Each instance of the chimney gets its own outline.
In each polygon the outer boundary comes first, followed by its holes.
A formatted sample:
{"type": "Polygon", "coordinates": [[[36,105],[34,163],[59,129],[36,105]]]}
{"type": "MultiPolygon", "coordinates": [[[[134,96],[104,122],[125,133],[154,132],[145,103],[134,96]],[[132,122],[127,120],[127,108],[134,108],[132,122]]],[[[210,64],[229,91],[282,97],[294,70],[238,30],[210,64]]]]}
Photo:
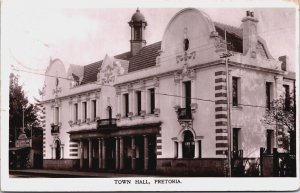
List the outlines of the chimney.
{"type": "Polygon", "coordinates": [[[243,54],[245,55],[250,51],[251,55],[254,51],[254,55],[256,53],[257,37],[257,25],[258,21],[254,16],[254,12],[248,11],[246,13],[246,18],[245,16],[242,20],[243,38],[243,54]]]}
{"type": "Polygon", "coordinates": [[[281,63],[281,70],[286,71],[287,71],[287,61],[288,59],[286,55],[282,56],[281,55],[278,59],[281,63]]]}

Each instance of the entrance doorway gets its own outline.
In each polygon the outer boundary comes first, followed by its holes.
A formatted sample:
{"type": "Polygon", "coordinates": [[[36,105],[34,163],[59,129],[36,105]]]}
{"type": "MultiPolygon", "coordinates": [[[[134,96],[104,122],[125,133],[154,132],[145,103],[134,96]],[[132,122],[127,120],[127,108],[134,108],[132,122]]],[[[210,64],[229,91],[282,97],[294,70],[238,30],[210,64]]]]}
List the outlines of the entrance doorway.
{"type": "Polygon", "coordinates": [[[55,147],[55,157],[56,159],[60,159],[61,157],[61,147],[60,142],[61,141],[57,140],[55,142],[56,149],[55,147]]]}

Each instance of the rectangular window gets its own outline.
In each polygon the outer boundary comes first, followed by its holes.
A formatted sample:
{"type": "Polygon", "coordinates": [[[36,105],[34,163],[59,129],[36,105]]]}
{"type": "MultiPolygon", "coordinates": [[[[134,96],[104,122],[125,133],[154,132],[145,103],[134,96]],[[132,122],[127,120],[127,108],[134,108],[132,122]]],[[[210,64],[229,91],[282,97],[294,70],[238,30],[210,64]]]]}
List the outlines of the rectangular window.
{"type": "Polygon", "coordinates": [[[86,121],[87,117],[87,102],[83,102],[82,105],[83,110],[82,108],[83,117],[83,121],[86,121]]]}
{"type": "Polygon", "coordinates": [[[237,77],[232,77],[232,105],[234,106],[238,106],[239,102],[239,78],[237,77]]]}
{"type": "Polygon", "coordinates": [[[74,104],[74,121],[77,121],[78,119],[78,104],[76,104],[78,103],[74,104]]]}
{"type": "Polygon", "coordinates": [[[141,114],[141,91],[137,91],[136,94],[136,114],[139,115],[141,114]]]}
{"type": "Polygon", "coordinates": [[[55,107],[55,124],[58,124],[59,122],[59,107],[55,107]]]}
{"type": "Polygon", "coordinates": [[[91,116],[92,116],[92,120],[95,120],[96,116],[96,100],[92,100],[91,103],[92,107],[91,108],[92,111],[91,116]]]}
{"type": "Polygon", "coordinates": [[[128,93],[124,94],[123,95],[123,99],[124,109],[123,113],[124,111],[124,117],[128,117],[129,109],[129,97],[128,93]]]}
{"type": "Polygon", "coordinates": [[[232,139],[233,139],[232,143],[233,147],[233,151],[234,153],[238,153],[239,147],[239,138],[240,128],[233,128],[232,139]]]}
{"type": "Polygon", "coordinates": [[[272,83],[270,82],[266,82],[266,105],[267,109],[270,109],[271,105],[271,103],[272,97],[271,99],[272,91],[272,83]]]}
{"type": "Polygon", "coordinates": [[[285,100],[284,98],[285,102],[284,100],[285,106],[285,110],[288,111],[290,110],[290,90],[289,85],[283,85],[285,92],[285,100]]]}
{"type": "Polygon", "coordinates": [[[155,89],[153,88],[149,89],[148,88],[149,93],[150,101],[149,99],[150,105],[150,114],[154,114],[155,104],[155,89]]]}
{"type": "Polygon", "coordinates": [[[272,150],[274,146],[274,131],[272,130],[267,130],[267,150],[266,150],[268,154],[271,154],[272,152],[272,150]]]}

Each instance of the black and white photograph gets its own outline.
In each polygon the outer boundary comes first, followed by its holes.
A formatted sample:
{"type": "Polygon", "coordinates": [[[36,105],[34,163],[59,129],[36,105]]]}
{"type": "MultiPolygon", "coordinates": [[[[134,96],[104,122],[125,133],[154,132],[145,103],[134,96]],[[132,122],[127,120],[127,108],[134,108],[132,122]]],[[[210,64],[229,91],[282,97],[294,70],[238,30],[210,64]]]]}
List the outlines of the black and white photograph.
{"type": "Polygon", "coordinates": [[[105,5],[98,1],[86,3],[80,1],[46,2],[5,0],[1,7],[1,129],[1,189],[6,191],[167,191],[277,190],[286,191],[299,189],[299,124],[298,108],[299,92],[299,12],[297,3],[282,1],[262,4],[244,1],[201,1],[197,3],[193,1],[179,2],[175,5],[168,1],[162,1],[150,3],[145,1],[124,3],[116,0],[105,5]]]}

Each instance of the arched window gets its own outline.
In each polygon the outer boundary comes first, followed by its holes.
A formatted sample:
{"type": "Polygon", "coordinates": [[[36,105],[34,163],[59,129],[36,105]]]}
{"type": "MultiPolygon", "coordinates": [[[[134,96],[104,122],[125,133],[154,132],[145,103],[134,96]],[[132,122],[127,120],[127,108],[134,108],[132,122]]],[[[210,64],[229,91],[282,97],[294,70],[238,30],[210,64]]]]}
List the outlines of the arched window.
{"type": "Polygon", "coordinates": [[[195,152],[195,147],[194,138],[192,132],[187,130],[188,131],[184,131],[183,136],[184,136],[183,147],[183,158],[194,158],[195,152]]]}
{"type": "Polygon", "coordinates": [[[54,158],[59,159],[61,158],[61,148],[59,140],[56,140],[55,143],[56,144],[55,153],[56,157],[54,158]]]}

